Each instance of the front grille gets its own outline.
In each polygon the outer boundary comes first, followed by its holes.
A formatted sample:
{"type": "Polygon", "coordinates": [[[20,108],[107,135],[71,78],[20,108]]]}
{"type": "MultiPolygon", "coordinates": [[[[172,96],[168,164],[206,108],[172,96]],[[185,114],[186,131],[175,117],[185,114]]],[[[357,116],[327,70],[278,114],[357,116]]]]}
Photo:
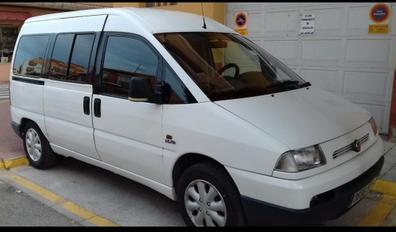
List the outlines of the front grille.
{"type": "MultiPolygon", "coordinates": [[[[350,143],[350,144],[335,151],[334,151],[333,155],[333,159],[334,159],[350,151],[353,147],[353,143],[350,143]]],[[[362,137],[359,139],[358,140],[362,146],[368,139],[369,137],[369,134],[366,134],[366,135],[362,137]]]]}

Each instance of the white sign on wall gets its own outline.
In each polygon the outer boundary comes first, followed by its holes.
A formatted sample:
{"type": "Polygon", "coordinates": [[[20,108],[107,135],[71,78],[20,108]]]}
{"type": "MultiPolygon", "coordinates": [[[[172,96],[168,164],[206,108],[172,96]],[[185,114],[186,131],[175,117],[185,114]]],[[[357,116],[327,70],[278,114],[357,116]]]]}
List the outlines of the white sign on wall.
{"type": "Polygon", "coordinates": [[[314,14],[302,14],[301,21],[300,35],[301,34],[313,34],[314,32],[315,17],[314,14]]]}

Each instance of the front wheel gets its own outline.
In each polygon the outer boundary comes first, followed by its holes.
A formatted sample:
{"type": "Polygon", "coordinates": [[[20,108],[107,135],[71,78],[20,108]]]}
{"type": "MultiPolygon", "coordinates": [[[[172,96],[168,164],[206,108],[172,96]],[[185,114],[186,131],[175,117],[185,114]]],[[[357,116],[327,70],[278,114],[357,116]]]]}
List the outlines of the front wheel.
{"type": "Polygon", "coordinates": [[[180,178],[177,187],[178,204],[185,222],[188,226],[195,226],[199,227],[204,226],[216,226],[220,227],[227,226],[240,226],[244,225],[244,218],[240,201],[240,196],[230,176],[218,166],[211,163],[199,163],[192,166],[185,171],[180,178]]]}

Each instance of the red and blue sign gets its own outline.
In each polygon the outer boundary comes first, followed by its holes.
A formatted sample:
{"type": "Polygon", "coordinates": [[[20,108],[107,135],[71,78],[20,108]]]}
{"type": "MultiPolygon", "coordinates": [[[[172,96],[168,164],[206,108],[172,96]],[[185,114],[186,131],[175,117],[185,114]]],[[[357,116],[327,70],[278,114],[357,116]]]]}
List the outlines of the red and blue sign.
{"type": "Polygon", "coordinates": [[[382,3],[376,3],[370,10],[369,15],[371,20],[376,23],[381,23],[385,21],[389,18],[390,13],[390,9],[389,5],[382,3]]]}
{"type": "Polygon", "coordinates": [[[246,26],[247,20],[247,15],[244,13],[238,13],[235,18],[235,22],[238,27],[242,27],[246,26]]]}

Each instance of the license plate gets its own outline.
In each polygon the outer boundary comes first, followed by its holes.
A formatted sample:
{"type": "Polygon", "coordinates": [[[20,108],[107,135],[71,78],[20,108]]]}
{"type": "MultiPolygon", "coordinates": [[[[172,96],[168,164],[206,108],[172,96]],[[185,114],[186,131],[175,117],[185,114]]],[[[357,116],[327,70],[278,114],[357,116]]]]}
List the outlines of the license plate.
{"type": "Polygon", "coordinates": [[[361,200],[364,197],[369,193],[371,185],[372,185],[372,181],[371,183],[367,185],[355,193],[354,193],[351,204],[350,203],[350,207],[351,207],[361,200]]]}

